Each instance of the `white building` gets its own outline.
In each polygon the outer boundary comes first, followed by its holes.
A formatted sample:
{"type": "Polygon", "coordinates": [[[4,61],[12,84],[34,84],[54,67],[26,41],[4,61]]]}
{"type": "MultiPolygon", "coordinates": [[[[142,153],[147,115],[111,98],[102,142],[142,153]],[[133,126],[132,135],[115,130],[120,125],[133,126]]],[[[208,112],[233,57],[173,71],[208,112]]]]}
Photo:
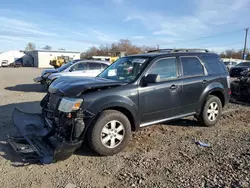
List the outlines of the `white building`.
{"type": "Polygon", "coordinates": [[[49,64],[51,59],[52,60],[55,59],[55,58],[63,56],[69,59],[70,60],[80,59],[80,52],[65,51],[61,51],[45,50],[36,50],[32,51],[27,51],[25,52],[26,54],[31,56],[33,60],[33,65],[34,67],[43,68],[49,68],[53,67],[49,64]]]}
{"type": "Polygon", "coordinates": [[[24,53],[20,51],[16,50],[12,50],[10,51],[4,52],[0,54],[0,67],[2,64],[2,62],[7,62],[8,65],[17,61],[21,62],[23,64],[27,64],[31,63],[32,60],[31,57],[30,57],[24,53]]]}

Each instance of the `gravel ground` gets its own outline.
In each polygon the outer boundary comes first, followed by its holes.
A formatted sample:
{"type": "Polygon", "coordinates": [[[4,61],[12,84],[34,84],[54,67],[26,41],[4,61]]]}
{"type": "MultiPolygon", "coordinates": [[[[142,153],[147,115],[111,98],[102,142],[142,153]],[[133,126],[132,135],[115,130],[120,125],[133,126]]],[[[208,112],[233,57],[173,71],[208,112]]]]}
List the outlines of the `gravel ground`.
{"type": "Polygon", "coordinates": [[[30,112],[40,112],[39,102],[45,94],[43,87],[38,84],[34,84],[32,79],[40,74],[42,70],[31,68],[0,68],[0,178],[0,184],[2,188],[21,187],[42,187],[46,188],[51,187],[65,187],[69,188],[78,187],[170,187],[239,187],[250,188],[250,125],[249,121],[250,108],[246,105],[230,104],[224,109],[224,113],[218,124],[214,127],[208,128],[200,126],[193,118],[189,118],[176,121],[169,123],[151,126],[143,129],[133,135],[128,147],[122,152],[115,156],[107,157],[100,157],[95,155],[88,147],[84,147],[78,151],[68,160],[48,165],[35,164],[29,165],[22,165],[19,158],[6,143],[7,134],[13,130],[13,126],[11,120],[11,113],[15,107],[30,112]],[[196,139],[210,144],[212,146],[208,148],[199,146],[194,143],[196,139]]]}

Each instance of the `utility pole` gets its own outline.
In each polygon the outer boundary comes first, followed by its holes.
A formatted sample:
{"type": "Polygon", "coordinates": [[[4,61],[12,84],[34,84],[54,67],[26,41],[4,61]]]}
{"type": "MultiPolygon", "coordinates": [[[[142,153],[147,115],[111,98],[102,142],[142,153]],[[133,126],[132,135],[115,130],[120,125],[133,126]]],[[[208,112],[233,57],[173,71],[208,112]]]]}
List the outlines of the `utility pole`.
{"type": "Polygon", "coordinates": [[[157,45],[157,50],[159,50],[159,45],[157,45]]]}
{"type": "Polygon", "coordinates": [[[243,53],[243,59],[245,59],[246,51],[247,40],[248,32],[249,28],[246,28],[245,31],[246,31],[245,36],[245,41],[243,53]]]}

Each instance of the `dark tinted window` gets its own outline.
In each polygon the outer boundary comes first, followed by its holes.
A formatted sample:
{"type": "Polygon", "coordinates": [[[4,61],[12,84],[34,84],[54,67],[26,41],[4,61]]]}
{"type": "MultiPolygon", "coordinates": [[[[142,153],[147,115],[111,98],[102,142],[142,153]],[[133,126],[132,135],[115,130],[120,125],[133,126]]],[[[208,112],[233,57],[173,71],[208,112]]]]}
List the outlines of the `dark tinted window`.
{"type": "Polygon", "coordinates": [[[162,59],[156,62],[153,66],[148,73],[149,74],[158,74],[160,77],[160,81],[163,81],[169,79],[177,78],[176,60],[175,58],[165,58],[167,59],[162,59]]]}
{"type": "Polygon", "coordinates": [[[101,64],[102,63],[88,63],[89,70],[93,70],[102,69],[101,64]]]}
{"type": "Polygon", "coordinates": [[[186,76],[191,76],[200,75],[204,74],[203,66],[202,65],[198,58],[194,57],[182,57],[180,58],[182,65],[183,71],[183,75],[186,76]]]}
{"type": "Polygon", "coordinates": [[[199,57],[204,64],[209,74],[219,74],[227,72],[226,66],[225,65],[222,61],[218,55],[200,55],[199,57]]]}
{"type": "Polygon", "coordinates": [[[243,62],[236,65],[237,66],[246,66],[250,67],[250,62],[243,62]]]}

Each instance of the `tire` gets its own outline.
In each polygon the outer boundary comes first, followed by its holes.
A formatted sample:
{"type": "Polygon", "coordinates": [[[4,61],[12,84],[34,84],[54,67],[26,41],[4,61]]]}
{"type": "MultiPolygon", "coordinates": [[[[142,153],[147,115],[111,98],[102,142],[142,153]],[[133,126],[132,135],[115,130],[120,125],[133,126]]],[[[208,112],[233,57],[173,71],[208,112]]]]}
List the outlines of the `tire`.
{"type": "Polygon", "coordinates": [[[130,122],[126,116],[122,113],[118,111],[114,110],[105,110],[107,111],[103,111],[91,127],[87,134],[90,147],[97,153],[100,155],[104,156],[108,156],[116,154],[123,150],[126,146],[131,136],[131,126],[130,122]],[[121,127],[123,128],[121,131],[121,127]],[[112,147],[112,143],[114,147],[112,147]],[[114,129],[112,128],[117,127],[114,129]]]}
{"type": "Polygon", "coordinates": [[[209,95],[204,105],[201,113],[199,118],[198,118],[201,124],[204,126],[210,127],[215,125],[218,121],[221,115],[222,111],[222,104],[219,98],[215,96],[211,95],[209,95]],[[214,116],[212,115],[210,114],[214,114],[214,116]],[[214,107],[217,106],[217,108],[214,107]],[[208,112],[210,111],[211,113],[208,112]],[[212,109],[212,113],[211,111],[212,109]],[[217,115],[216,113],[217,111],[217,115]]]}

